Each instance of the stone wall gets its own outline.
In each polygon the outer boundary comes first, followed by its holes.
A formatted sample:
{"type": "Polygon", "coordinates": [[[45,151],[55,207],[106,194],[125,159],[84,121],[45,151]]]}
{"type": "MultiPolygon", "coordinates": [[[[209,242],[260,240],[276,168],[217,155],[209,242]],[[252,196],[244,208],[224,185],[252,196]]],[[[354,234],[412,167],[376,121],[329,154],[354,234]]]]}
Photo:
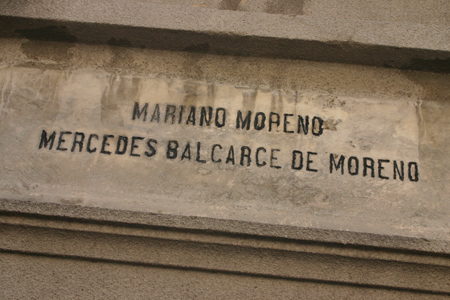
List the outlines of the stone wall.
{"type": "Polygon", "coordinates": [[[449,223],[450,209],[447,149],[450,143],[448,132],[450,33],[447,1],[369,1],[195,1],[111,1],[107,2],[69,1],[7,1],[0,4],[0,114],[0,158],[2,299],[31,298],[256,298],[343,298],[442,299],[450,296],[449,223]]]}

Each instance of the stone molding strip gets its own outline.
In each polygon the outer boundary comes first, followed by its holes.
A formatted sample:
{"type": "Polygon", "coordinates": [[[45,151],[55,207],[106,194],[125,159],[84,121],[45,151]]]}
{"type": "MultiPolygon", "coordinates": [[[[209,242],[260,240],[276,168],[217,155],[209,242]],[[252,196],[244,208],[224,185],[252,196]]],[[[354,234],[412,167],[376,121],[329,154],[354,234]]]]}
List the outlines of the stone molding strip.
{"type": "Polygon", "coordinates": [[[35,255],[49,257],[157,267],[300,281],[305,281],[398,291],[423,295],[432,294],[450,297],[450,248],[448,242],[401,237],[389,237],[358,233],[308,229],[243,222],[142,213],[44,203],[34,203],[23,201],[0,200],[0,252],[24,255],[35,255]]]}
{"type": "Polygon", "coordinates": [[[230,11],[205,8],[155,4],[136,0],[124,1],[116,0],[108,1],[66,0],[54,1],[50,0],[40,1],[23,0],[19,1],[1,1],[0,6],[0,36],[59,41],[104,44],[124,46],[228,55],[259,56],[369,65],[441,72],[450,72],[450,27],[443,25],[396,22],[385,22],[361,20],[334,20],[309,16],[272,14],[257,12],[230,11]]]}

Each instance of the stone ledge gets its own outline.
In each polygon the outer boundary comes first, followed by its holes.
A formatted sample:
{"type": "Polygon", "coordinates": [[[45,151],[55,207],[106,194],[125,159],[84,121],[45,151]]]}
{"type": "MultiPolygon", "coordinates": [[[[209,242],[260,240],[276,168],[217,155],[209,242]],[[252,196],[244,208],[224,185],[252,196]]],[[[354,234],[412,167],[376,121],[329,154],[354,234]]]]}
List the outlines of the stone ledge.
{"type": "MultiPolygon", "coordinates": [[[[427,294],[450,295],[450,264],[448,252],[439,254],[423,251],[391,249],[369,246],[364,248],[356,243],[320,241],[320,231],[315,238],[291,239],[267,235],[248,235],[249,229],[241,222],[237,222],[246,234],[226,230],[226,226],[236,222],[165,216],[146,214],[148,220],[138,213],[112,212],[108,210],[49,204],[33,204],[27,208],[34,211],[33,215],[25,212],[27,203],[22,203],[22,209],[13,209],[14,203],[10,201],[8,209],[3,205],[0,219],[1,243],[0,252],[50,257],[144,266],[251,276],[298,281],[308,281],[351,286],[427,294]],[[222,232],[212,229],[213,223],[222,228],[222,232]],[[130,219],[125,223],[126,218],[138,216],[132,224],[130,219]],[[181,221],[184,229],[176,228],[181,221]],[[114,218],[123,220],[113,223],[114,218]]],[[[358,241],[358,234],[346,233],[348,238],[353,235],[358,241]]],[[[249,224],[256,228],[266,226],[259,224],[249,224]]],[[[376,237],[372,235],[372,241],[377,241],[376,237]]],[[[341,233],[335,233],[338,240],[341,233]]],[[[420,244],[425,241],[415,241],[420,244]]]]}
{"type": "Polygon", "coordinates": [[[185,7],[128,1],[91,2],[87,1],[42,1],[38,3],[27,1],[11,2],[0,3],[0,22],[3,28],[2,37],[23,37],[33,39],[105,44],[160,49],[218,54],[248,56],[261,56],[383,66],[408,69],[442,72],[449,72],[450,68],[450,31],[448,27],[432,24],[426,24],[367,21],[363,20],[331,20],[314,17],[246,12],[227,11],[196,7],[185,7]]]}
{"type": "MultiPolygon", "coordinates": [[[[379,235],[375,234],[294,227],[241,221],[216,219],[199,217],[191,217],[131,211],[49,203],[40,203],[15,200],[0,199],[0,216],[14,220],[13,216],[31,218],[30,220],[48,220],[44,222],[55,220],[55,224],[49,223],[45,226],[68,230],[72,221],[79,223],[78,227],[79,231],[83,222],[97,226],[103,225],[107,226],[117,226],[125,228],[150,228],[154,230],[191,232],[196,233],[208,234],[211,239],[217,234],[223,237],[230,236],[234,238],[240,236],[245,239],[261,239],[278,240],[286,242],[297,241],[307,244],[314,244],[318,245],[325,244],[362,250],[376,248],[380,251],[399,252],[408,251],[406,252],[435,256],[438,261],[440,256],[447,257],[450,253],[450,242],[443,240],[434,240],[396,236],[379,235]]],[[[13,224],[21,224],[21,221],[8,221],[13,224]]],[[[25,224],[33,225],[24,219],[25,224]]],[[[90,225],[86,225],[89,232],[90,225]]]]}
{"type": "Polygon", "coordinates": [[[47,299],[49,294],[53,299],[106,299],[141,299],[151,297],[155,299],[275,299],[281,298],[286,299],[384,299],[398,300],[403,299],[445,299],[445,294],[393,289],[383,289],[367,286],[347,285],[336,283],[315,281],[282,279],[265,276],[253,276],[246,274],[241,274],[210,272],[199,270],[190,270],[106,261],[92,260],[68,257],[59,257],[20,253],[1,252],[0,257],[0,266],[4,280],[3,285],[9,287],[0,292],[4,299],[47,299]]]}

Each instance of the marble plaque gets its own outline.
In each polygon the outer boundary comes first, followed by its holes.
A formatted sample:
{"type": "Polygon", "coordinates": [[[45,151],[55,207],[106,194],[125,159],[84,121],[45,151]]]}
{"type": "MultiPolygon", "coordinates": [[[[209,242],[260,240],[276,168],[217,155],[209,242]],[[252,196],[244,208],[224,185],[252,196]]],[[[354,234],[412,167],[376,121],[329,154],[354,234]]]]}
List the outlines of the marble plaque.
{"type": "Polygon", "coordinates": [[[397,99],[355,98],[309,91],[277,90],[266,87],[240,86],[149,76],[125,76],[89,70],[66,71],[19,67],[5,67],[0,70],[1,155],[0,192],[2,198],[42,202],[50,202],[169,214],[252,221],[265,223],[406,235],[432,235],[448,238],[449,188],[446,183],[448,162],[444,160],[442,143],[433,148],[424,148],[421,140],[425,134],[427,118],[435,120],[422,111],[422,102],[414,99],[397,99]]]}

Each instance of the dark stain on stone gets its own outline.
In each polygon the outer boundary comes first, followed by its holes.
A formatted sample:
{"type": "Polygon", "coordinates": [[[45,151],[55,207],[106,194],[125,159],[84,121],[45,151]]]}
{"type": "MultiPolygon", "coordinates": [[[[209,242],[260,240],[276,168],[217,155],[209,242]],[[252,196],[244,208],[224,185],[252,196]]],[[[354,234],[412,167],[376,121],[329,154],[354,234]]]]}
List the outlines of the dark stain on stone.
{"type": "Polygon", "coordinates": [[[18,29],[14,30],[14,32],[28,39],[35,39],[47,41],[73,42],[77,42],[77,38],[73,35],[70,32],[66,26],[56,26],[53,25],[49,26],[30,29],[18,29]]]}
{"type": "Polygon", "coordinates": [[[340,107],[344,107],[346,102],[344,101],[346,100],[341,100],[336,97],[332,97],[334,98],[329,99],[325,101],[324,100],[323,107],[326,108],[331,108],[340,107]]]}
{"type": "Polygon", "coordinates": [[[194,82],[185,82],[183,86],[185,94],[183,101],[183,104],[187,106],[195,106],[199,97],[201,92],[199,90],[199,84],[198,84],[194,82]]]}
{"type": "Polygon", "coordinates": [[[323,129],[326,130],[337,131],[337,126],[340,122],[341,124],[341,120],[336,120],[330,119],[325,121],[324,121],[323,125],[323,129]]]}
{"type": "Polygon", "coordinates": [[[69,61],[73,55],[69,50],[76,45],[73,43],[65,43],[49,41],[46,42],[33,40],[30,40],[22,43],[21,48],[24,54],[29,58],[35,60],[49,60],[57,62],[62,62],[69,61]]]}
{"type": "Polygon", "coordinates": [[[283,111],[283,96],[281,91],[279,90],[275,91],[273,91],[271,97],[271,111],[273,112],[277,112],[279,113],[283,111]]]}
{"type": "Polygon", "coordinates": [[[425,72],[409,71],[403,71],[403,74],[410,80],[416,84],[421,87],[421,92],[420,99],[428,101],[428,100],[446,103],[450,102],[450,74],[434,73],[425,72]]]}
{"type": "Polygon", "coordinates": [[[62,198],[61,200],[60,198],[60,202],[64,204],[75,205],[79,205],[83,203],[83,199],[80,198],[76,199],[77,198],[71,199],[66,199],[62,198]]]}
{"type": "Polygon", "coordinates": [[[203,43],[199,44],[196,44],[188,46],[183,49],[183,51],[190,52],[208,52],[210,49],[210,45],[207,43],[203,43]]]}
{"type": "Polygon", "coordinates": [[[216,97],[217,88],[215,84],[213,83],[209,83],[207,87],[207,101],[209,106],[214,106],[214,102],[216,97]]]}
{"type": "Polygon", "coordinates": [[[242,92],[243,99],[243,103],[242,103],[244,108],[250,110],[254,110],[255,104],[256,106],[256,101],[257,93],[258,93],[257,89],[244,89],[242,92]]]}
{"type": "Polygon", "coordinates": [[[134,99],[137,101],[138,97],[140,82],[140,78],[136,77],[131,78],[121,77],[117,75],[111,75],[109,78],[109,82],[106,89],[104,91],[101,100],[101,119],[104,124],[112,125],[118,123],[122,126],[123,124],[123,119],[120,113],[120,109],[124,102],[124,99],[134,99]]]}
{"type": "Polygon", "coordinates": [[[306,0],[270,0],[266,2],[266,7],[265,12],[268,13],[273,14],[296,15],[302,15],[304,7],[306,0]]]}
{"type": "Polygon", "coordinates": [[[428,71],[440,73],[450,73],[450,58],[444,59],[425,59],[413,58],[409,66],[407,66],[407,69],[428,71]]]}
{"type": "Polygon", "coordinates": [[[115,39],[114,36],[107,41],[108,46],[109,45],[114,46],[121,46],[128,47],[132,46],[131,42],[127,40],[118,38],[119,39],[115,39]]]}
{"type": "Polygon", "coordinates": [[[416,118],[419,132],[419,161],[424,165],[431,166],[428,168],[422,168],[421,174],[422,178],[441,178],[444,180],[449,177],[447,168],[442,168],[438,166],[448,155],[448,142],[450,138],[447,128],[450,128],[450,118],[448,118],[450,109],[450,74],[412,71],[403,71],[403,73],[406,77],[420,87],[419,91],[418,100],[415,104],[416,112],[416,118]]]}
{"type": "Polygon", "coordinates": [[[239,7],[242,1],[243,0],[222,0],[220,4],[219,9],[226,10],[235,10],[233,11],[239,10],[239,7]]]}

